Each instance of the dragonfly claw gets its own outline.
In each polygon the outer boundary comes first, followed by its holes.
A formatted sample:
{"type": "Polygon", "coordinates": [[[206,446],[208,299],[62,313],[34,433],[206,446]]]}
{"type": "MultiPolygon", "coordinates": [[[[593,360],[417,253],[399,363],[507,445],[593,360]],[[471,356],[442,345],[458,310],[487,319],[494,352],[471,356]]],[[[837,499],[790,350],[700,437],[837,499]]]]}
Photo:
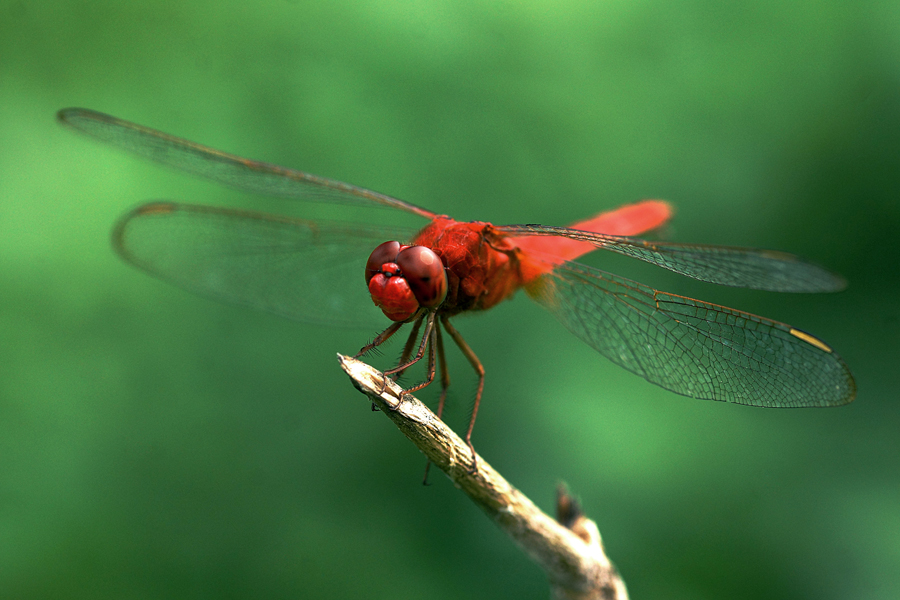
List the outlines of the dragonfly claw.
{"type": "Polygon", "coordinates": [[[471,463],[467,470],[470,475],[475,475],[478,469],[477,466],[477,455],[471,442],[472,441],[467,441],[469,447],[471,452],[471,463]]]}

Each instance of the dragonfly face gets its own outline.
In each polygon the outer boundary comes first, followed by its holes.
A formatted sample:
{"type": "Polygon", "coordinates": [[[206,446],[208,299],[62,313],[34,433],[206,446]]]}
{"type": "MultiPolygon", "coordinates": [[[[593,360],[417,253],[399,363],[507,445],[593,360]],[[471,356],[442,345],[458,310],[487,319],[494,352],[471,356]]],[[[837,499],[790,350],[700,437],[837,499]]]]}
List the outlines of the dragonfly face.
{"type": "Polygon", "coordinates": [[[394,241],[380,244],[371,254],[366,265],[366,282],[373,301],[391,321],[409,321],[421,308],[430,309],[437,309],[444,301],[447,295],[448,283],[444,266],[439,256],[429,248],[422,246],[406,246],[394,241]]]}

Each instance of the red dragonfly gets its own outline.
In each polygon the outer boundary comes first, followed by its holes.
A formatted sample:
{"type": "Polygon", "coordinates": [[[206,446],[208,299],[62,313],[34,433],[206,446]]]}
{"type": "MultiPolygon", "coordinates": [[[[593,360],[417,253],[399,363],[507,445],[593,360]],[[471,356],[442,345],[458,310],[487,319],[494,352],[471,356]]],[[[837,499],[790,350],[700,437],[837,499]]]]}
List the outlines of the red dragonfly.
{"type": "Polygon", "coordinates": [[[419,232],[393,227],[289,218],[238,210],[162,202],[143,205],[124,216],[113,231],[114,247],[125,260],[159,278],[192,291],[304,321],[335,325],[366,326],[377,309],[394,322],[360,351],[360,355],[385,342],[407,322],[413,325],[398,365],[384,374],[397,376],[428,354],[427,380],[404,391],[417,391],[433,381],[438,361],[441,374],[440,417],[449,383],[442,339],[444,329],[478,373],[476,398],[465,438],[469,445],[484,385],[484,368],[449,319],[461,313],[490,309],[522,288],[575,334],[611,361],[670,391],[686,396],[765,407],[837,406],[853,401],[857,387],[845,363],[825,342],[789,325],[719,305],[669,293],[572,261],[598,248],[636,258],[695,279],[723,285],[783,292],[832,292],[846,287],[842,278],[790,254],[767,250],[648,241],[632,237],[661,226],[672,215],[668,203],[651,200],[628,205],[565,228],[530,224],[498,226],[483,222],[461,222],[377,192],[275,165],[245,159],[90,110],[73,108],[58,112],[60,122],[110,144],[183,171],[250,192],[286,198],[389,207],[429,220],[419,232]],[[369,299],[361,291],[363,273],[369,290],[369,299]]]}

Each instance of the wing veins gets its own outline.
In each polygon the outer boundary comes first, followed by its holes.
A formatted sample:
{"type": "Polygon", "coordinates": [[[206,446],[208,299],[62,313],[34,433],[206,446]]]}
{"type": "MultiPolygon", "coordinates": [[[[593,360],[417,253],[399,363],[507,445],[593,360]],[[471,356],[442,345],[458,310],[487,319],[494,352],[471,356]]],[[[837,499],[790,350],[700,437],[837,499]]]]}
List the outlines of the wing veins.
{"type": "Polygon", "coordinates": [[[494,226],[497,231],[516,236],[557,236],[588,243],[599,249],[607,250],[644,261],[691,278],[728,286],[787,292],[818,292],[837,291],[844,288],[846,283],[841,277],[789,253],[738,247],[669,243],[652,243],[641,239],[565,228],[539,225],[494,226]]]}
{"type": "Polygon", "coordinates": [[[129,152],[179,170],[248,192],[281,197],[315,201],[326,200],[346,202],[359,205],[386,206],[395,208],[430,219],[437,215],[430,211],[384,194],[335,180],[264,162],[247,159],[89,109],[69,108],[58,112],[57,117],[60,122],[94,138],[129,152]]]}
{"type": "Polygon", "coordinates": [[[529,289],[533,297],[546,307],[574,333],[619,365],[666,389],[690,396],[764,406],[830,406],[849,402],[855,395],[855,383],[841,358],[790,334],[790,326],[746,312],[656,290],[636,282],[576,263],[567,262],[542,277],[544,281],[529,289]]]}

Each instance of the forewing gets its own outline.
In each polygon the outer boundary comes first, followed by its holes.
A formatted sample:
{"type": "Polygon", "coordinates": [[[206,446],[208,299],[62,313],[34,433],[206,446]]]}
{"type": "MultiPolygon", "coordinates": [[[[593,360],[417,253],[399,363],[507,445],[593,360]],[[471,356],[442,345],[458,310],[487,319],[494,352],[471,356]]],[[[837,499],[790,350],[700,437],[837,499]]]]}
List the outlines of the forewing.
{"type": "Polygon", "coordinates": [[[435,216],[432,212],[389,196],[338,181],[275,165],[246,159],[98,112],[79,108],[59,110],[58,117],[59,121],[79,131],[116,147],[174,168],[252,193],[295,199],[338,202],[359,205],[380,205],[399,209],[428,218],[435,216]]]}
{"type": "Polygon", "coordinates": [[[127,214],[117,225],[113,234],[113,244],[125,260],[159,278],[196,293],[233,303],[246,305],[289,318],[326,325],[378,329],[388,322],[371,300],[364,281],[365,264],[370,252],[383,241],[411,239],[415,231],[396,228],[379,228],[336,222],[309,221],[277,217],[260,213],[169,203],[154,203],[142,206],[127,214]]]}
{"type": "Polygon", "coordinates": [[[634,238],[615,236],[566,228],[537,225],[512,225],[494,227],[499,231],[513,235],[533,235],[558,236],[590,243],[597,247],[642,260],[695,279],[722,285],[783,292],[837,292],[847,286],[842,277],[792,254],[776,251],[734,247],[653,242],[634,238]]]}
{"type": "Polygon", "coordinates": [[[850,402],[856,396],[855,382],[843,360],[820,340],[784,324],[739,311],[654,290],[639,283],[579,264],[569,262],[540,277],[527,287],[529,294],[550,311],[572,332],[615,363],[668,390],[691,397],[767,407],[835,406],[850,402]]]}

